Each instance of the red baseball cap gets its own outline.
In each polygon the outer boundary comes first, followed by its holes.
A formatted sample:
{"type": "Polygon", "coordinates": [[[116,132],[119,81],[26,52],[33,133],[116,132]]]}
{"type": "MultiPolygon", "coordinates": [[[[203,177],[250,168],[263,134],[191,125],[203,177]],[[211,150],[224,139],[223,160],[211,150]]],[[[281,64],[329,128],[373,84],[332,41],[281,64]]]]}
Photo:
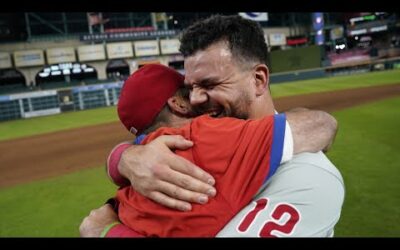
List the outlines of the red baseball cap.
{"type": "Polygon", "coordinates": [[[183,86],[184,76],[173,69],[161,64],[147,64],[136,71],[126,80],[122,88],[117,107],[119,118],[127,129],[134,134],[139,134],[152,123],[155,118],[159,113],[167,102],[167,100],[175,94],[179,87],[183,86]]]}

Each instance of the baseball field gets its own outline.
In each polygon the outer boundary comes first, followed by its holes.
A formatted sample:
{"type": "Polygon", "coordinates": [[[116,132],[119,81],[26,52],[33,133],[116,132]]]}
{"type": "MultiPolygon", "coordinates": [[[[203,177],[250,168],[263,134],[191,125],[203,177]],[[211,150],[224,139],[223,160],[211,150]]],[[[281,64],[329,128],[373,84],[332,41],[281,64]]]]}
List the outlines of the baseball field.
{"type": "MultiPolygon", "coordinates": [[[[101,206],[116,191],[116,187],[110,182],[105,173],[104,163],[111,148],[118,143],[132,138],[119,123],[114,107],[97,109],[29,119],[5,122],[0,122],[0,206],[3,210],[0,214],[0,237],[79,237],[79,225],[84,217],[94,208],[101,206]]],[[[339,130],[333,147],[327,155],[341,172],[345,181],[346,193],[341,219],[336,227],[335,237],[400,237],[400,194],[400,155],[398,151],[400,147],[400,69],[390,71],[369,73],[271,85],[272,93],[278,110],[283,111],[292,107],[301,106],[329,111],[335,116],[339,123],[339,130]]]]}

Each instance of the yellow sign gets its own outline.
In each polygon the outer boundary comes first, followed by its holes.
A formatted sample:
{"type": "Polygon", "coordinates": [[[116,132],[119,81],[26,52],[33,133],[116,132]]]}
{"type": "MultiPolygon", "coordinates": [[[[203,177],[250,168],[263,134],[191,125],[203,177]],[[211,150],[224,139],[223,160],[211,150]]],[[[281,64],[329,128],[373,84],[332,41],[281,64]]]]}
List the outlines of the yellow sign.
{"type": "Polygon", "coordinates": [[[105,60],[106,57],[105,54],[104,46],[101,44],[97,45],[87,45],[78,47],[78,51],[79,61],[83,62],[84,61],[88,61],[105,60]]]}
{"type": "Polygon", "coordinates": [[[107,44],[107,54],[109,59],[126,58],[133,57],[133,52],[132,43],[130,42],[124,42],[120,43],[113,43],[107,44]]]}
{"type": "Polygon", "coordinates": [[[44,65],[45,63],[44,58],[44,54],[42,50],[27,50],[25,51],[18,51],[14,52],[14,56],[15,66],[18,67],[22,67],[35,66],[44,65]]]}
{"type": "Polygon", "coordinates": [[[57,48],[47,49],[46,52],[47,60],[49,64],[66,63],[70,62],[74,62],[76,61],[76,57],[74,48],[70,47],[65,47],[67,48],[57,48]]]}

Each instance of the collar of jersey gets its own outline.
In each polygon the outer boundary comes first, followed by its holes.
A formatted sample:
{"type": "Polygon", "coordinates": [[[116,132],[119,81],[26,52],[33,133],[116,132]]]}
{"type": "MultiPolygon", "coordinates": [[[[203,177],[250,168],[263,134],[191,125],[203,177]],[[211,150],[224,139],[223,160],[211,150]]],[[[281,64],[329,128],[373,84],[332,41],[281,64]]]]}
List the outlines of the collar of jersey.
{"type": "Polygon", "coordinates": [[[146,134],[141,134],[141,135],[136,137],[134,141],[134,144],[137,145],[141,144],[141,143],[144,139],[146,136],[146,134]]]}

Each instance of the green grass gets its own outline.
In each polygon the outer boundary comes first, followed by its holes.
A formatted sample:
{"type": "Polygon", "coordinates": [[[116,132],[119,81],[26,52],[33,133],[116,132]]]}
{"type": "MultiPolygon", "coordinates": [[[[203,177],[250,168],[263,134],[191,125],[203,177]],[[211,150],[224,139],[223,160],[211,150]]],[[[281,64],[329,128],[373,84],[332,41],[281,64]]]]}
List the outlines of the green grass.
{"type": "Polygon", "coordinates": [[[91,209],[99,207],[109,198],[115,194],[117,188],[107,179],[104,168],[105,167],[89,169],[63,176],[0,190],[0,206],[2,210],[0,214],[0,237],[79,237],[79,226],[84,217],[88,215],[91,209]]]}
{"type": "Polygon", "coordinates": [[[400,70],[396,69],[387,71],[366,73],[347,76],[340,76],[323,78],[310,80],[298,81],[287,83],[271,84],[271,90],[273,98],[285,96],[304,94],[318,92],[338,90],[343,89],[356,88],[380,85],[391,84],[396,83],[400,83],[400,70]]]}
{"type": "MultiPolygon", "coordinates": [[[[398,208],[400,204],[400,168],[400,141],[400,97],[385,100],[333,113],[339,122],[339,131],[333,149],[328,155],[340,170],[344,178],[346,187],[346,196],[341,218],[335,230],[335,236],[400,236],[400,212],[398,208]]],[[[0,206],[2,210],[0,214],[0,237],[73,237],[79,235],[78,226],[91,209],[99,207],[108,198],[113,195],[116,189],[106,176],[103,167],[85,170],[75,173],[42,181],[6,188],[0,190],[0,206]]],[[[0,123],[0,140],[8,139],[109,122],[117,121],[115,107],[109,107],[44,117],[0,123]]],[[[400,82],[400,69],[385,72],[381,72],[272,85],[273,97],[339,89],[360,87],[400,82]]]]}
{"type": "Polygon", "coordinates": [[[382,237],[387,236],[400,237],[400,194],[400,156],[399,152],[400,146],[400,98],[393,98],[333,113],[339,123],[339,129],[333,149],[328,156],[341,172],[345,182],[346,189],[345,200],[341,218],[335,230],[335,236],[363,236],[382,237]]]}
{"type": "Polygon", "coordinates": [[[40,134],[58,131],[68,129],[116,121],[118,120],[115,106],[75,112],[71,112],[49,116],[40,117],[28,119],[22,119],[13,121],[1,122],[0,125],[0,140],[14,139],[15,138],[40,134]]]}

